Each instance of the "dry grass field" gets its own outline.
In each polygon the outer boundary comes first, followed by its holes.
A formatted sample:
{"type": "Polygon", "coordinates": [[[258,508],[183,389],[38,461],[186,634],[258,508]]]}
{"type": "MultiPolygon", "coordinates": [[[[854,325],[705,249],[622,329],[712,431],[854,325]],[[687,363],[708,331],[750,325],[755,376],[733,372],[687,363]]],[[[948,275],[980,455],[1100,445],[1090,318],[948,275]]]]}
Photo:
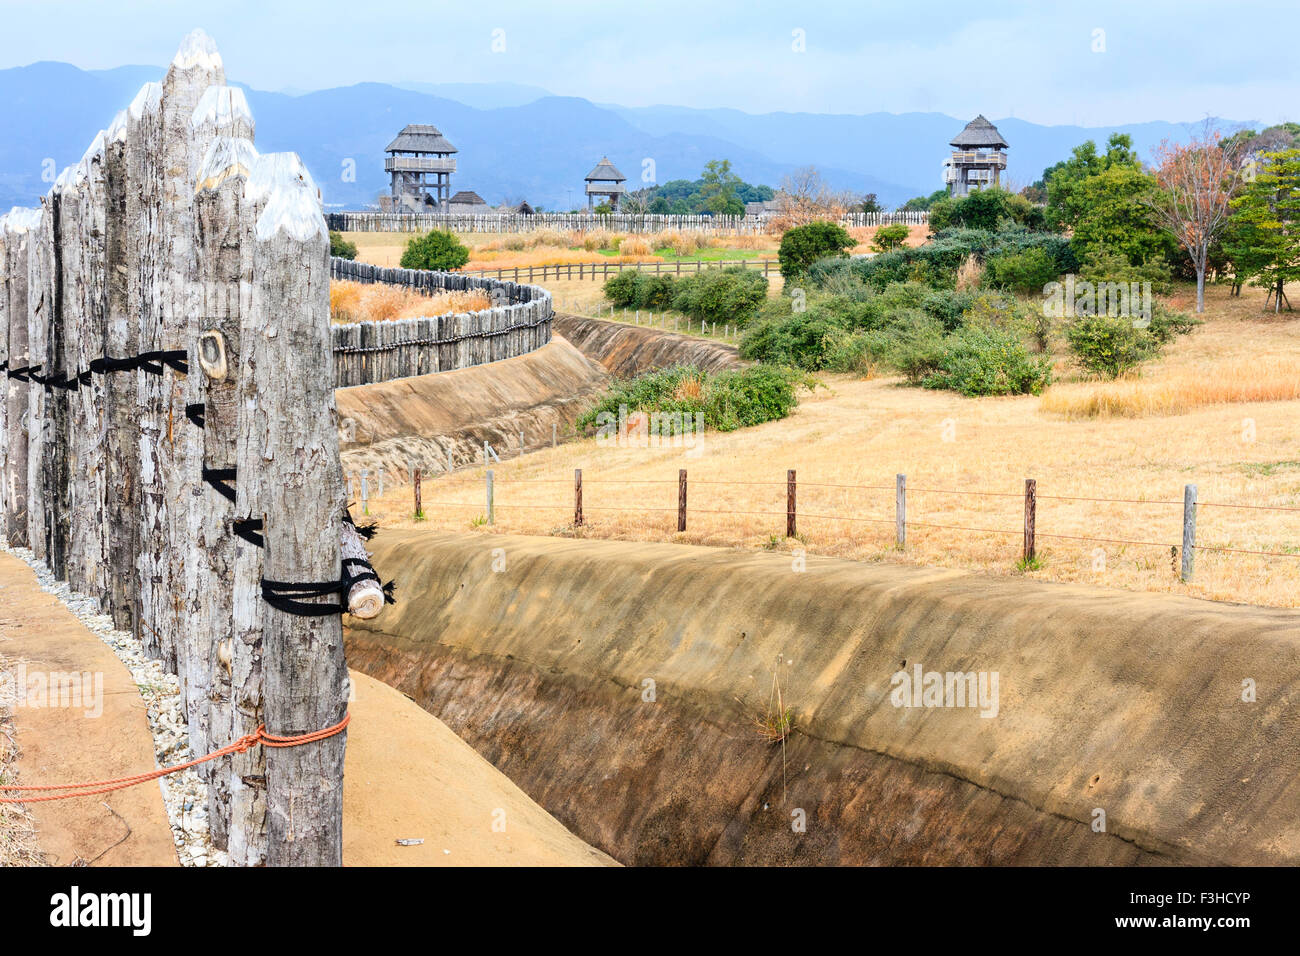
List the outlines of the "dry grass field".
{"type": "Polygon", "coordinates": [[[445,292],[434,295],[425,295],[407,288],[377,284],[366,284],[345,280],[330,280],[330,301],[331,319],[334,324],[434,316],[455,312],[475,311],[490,308],[491,302],[488,296],[481,292],[445,292]]]}
{"type": "MultiPolygon", "coordinates": [[[[718,546],[806,551],[863,560],[935,565],[1277,606],[1300,606],[1300,400],[1293,371],[1300,365],[1300,319],[1261,312],[1263,293],[1250,289],[1237,301],[1217,286],[1210,291],[1206,323],[1175,343],[1137,379],[1118,385],[1068,381],[1037,397],[972,399],[902,386],[897,380],[832,375],[785,420],[726,434],[707,432],[695,448],[606,447],[589,438],[495,464],[496,523],[486,527],[482,468],[424,481],[425,527],[681,542],[718,546]],[[1180,584],[1171,548],[1181,541],[1183,486],[1199,486],[1198,545],[1280,553],[1278,557],[1197,549],[1195,580],[1180,584]],[[1020,572],[1024,478],[1037,479],[1040,569],[1020,572]],[[1174,390],[1181,401],[1119,403],[1122,413],[1080,414],[1077,408],[1115,390],[1174,390]],[[904,551],[894,544],[894,479],[907,474],[909,533],[904,551]],[[785,540],[786,469],[798,470],[799,538],[785,540]],[[689,473],[688,531],[676,532],[677,469],[689,473]],[[573,469],[584,469],[585,528],[573,529],[573,469]]],[[[389,485],[385,498],[371,502],[371,514],[384,525],[411,526],[411,489],[389,485]]]]}

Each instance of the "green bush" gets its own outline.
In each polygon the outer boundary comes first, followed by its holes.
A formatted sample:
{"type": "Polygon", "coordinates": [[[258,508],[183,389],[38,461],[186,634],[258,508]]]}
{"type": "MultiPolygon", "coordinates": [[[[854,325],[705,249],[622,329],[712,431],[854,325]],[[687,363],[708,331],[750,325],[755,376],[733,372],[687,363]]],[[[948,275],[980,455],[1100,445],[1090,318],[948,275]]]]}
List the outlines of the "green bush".
{"type": "Polygon", "coordinates": [[[781,241],[778,253],[781,275],[788,281],[799,279],[806,274],[810,266],[819,259],[830,257],[844,257],[856,243],[840,225],[831,222],[817,221],[785,231],[781,241]]]}
{"type": "Polygon", "coordinates": [[[1039,394],[1051,383],[1051,358],[1030,358],[1020,338],[1013,333],[992,328],[966,327],[946,337],[936,370],[925,377],[922,383],[926,388],[953,390],[968,396],[1039,394]]]}
{"type": "Polygon", "coordinates": [[[350,260],[355,260],[358,253],[357,245],[346,240],[340,232],[330,230],[329,235],[331,256],[350,260]]]}
{"type": "Polygon", "coordinates": [[[704,321],[745,325],[756,315],[767,299],[768,282],[761,272],[741,266],[735,266],[719,269],[710,269],[687,276],[677,281],[671,307],[704,321]]]}
{"type": "Polygon", "coordinates": [[[409,241],[400,261],[401,268],[444,271],[459,268],[467,263],[470,257],[469,250],[449,231],[433,230],[424,235],[414,237],[409,241]]]}
{"type": "Polygon", "coordinates": [[[640,273],[636,270],[621,271],[603,283],[603,292],[607,300],[617,307],[622,308],[628,308],[635,307],[637,295],[637,284],[640,273]]]}
{"type": "Polygon", "coordinates": [[[577,428],[607,427],[612,418],[616,420],[621,411],[693,416],[701,413],[706,428],[727,431],[785,417],[797,404],[797,388],[811,388],[814,383],[805,376],[790,369],[776,366],[757,365],[718,373],[707,373],[692,366],[680,366],[648,372],[634,378],[617,381],[578,418],[577,428]]]}
{"type": "Polygon", "coordinates": [[[636,287],[636,304],[637,308],[664,309],[672,307],[676,293],[673,276],[647,273],[638,273],[638,281],[636,287]]]}
{"type": "Polygon", "coordinates": [[[1056,279],[1058,275],[1056,262],[1042,247],[1031,247],[1019,251],[1007,250],[991,256],[985,261],[985,278],[993,287],[1025,294],[1041,294],[1044,286],[1056,279]]]}
{"type": "Polygon", "coordinates": [[[1136,328],[1131,317],[1102,315],[1080,316],[1066,326],[1066,337],[1071,350],[1082,367],[1090,371],[1108,378],[1115,378],[1155,354],[1159,347],[1156,338],[1144,329],[1136,328]]]}
{"type": "Polygon", "coordinates": [[[872,244],[875,251],[886,252],[901,247],[909,236],[908,226],[901,224],[893,224],[879,228],[873,236],[872,244]]]}

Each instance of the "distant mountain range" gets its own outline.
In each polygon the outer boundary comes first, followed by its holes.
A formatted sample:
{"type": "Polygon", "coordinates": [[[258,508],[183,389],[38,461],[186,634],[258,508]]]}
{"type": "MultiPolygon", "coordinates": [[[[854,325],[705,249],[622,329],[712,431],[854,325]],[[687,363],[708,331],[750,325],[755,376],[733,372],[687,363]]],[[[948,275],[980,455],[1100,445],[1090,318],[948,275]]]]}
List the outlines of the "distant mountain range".
{"type": "MultiPolygon", "coordinates": [[[[387,188],[383,149],[407,123],[434,123],[460,149],[452,190],[472,189],[491,203],[525,200],[553,211],[584,205],[583,177],[602,156],[608,156],[638,189],[651,159],[656,180],[696,179],[708,160],[727,157],[743,180],[775,186],[792,170],[812,163],[835,188],[874,193],[889,207],[938,188],[948,140],[970,119],[930,113],[848,115],[807,113],[750,114],[735,110],[662,106],[631,108],[551,95],[539,87],[511,84],[364,84],[312,92],[265,92],[246,88],[257,126],[257,146],[264,151],[299,152],[321,188],[328,208],[362,208],[387,188]]],[[[44,176],[78,160],[98,129],[105,127],[145,81],[161,78],[164,69],[137,65],[89,72],[64,63],[44,62],[0,71],[0,208],[34,204],[50,186],[44,176]]],[[[1142,156],[1163,139],[1185,139],[1193,125],[1158,121],[1114,127],[1043,126],[1012,118],[993,120],[1009,144],[1008,178],[1017,185],[1027,185],[1086,138],[1103,142],[1112,131],[1129,133],[1142,156]]]]}

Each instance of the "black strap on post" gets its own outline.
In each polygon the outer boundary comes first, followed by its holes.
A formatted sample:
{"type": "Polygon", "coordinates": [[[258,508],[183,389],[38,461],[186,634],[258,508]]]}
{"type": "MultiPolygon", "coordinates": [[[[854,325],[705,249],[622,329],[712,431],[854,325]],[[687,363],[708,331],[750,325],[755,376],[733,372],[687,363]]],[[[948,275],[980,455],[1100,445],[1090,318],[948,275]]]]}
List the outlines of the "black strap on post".
{"type": "Polygon", "coordinates": [[[233,467],[228,468],[212,469],[204,467],[200,470],[202,479],[224,497],[234,504],[236,500],[236,490],[228,483],[236,480],[237,469],[233,467]]]}
{"type": "Polygon", "coordinates": [[[187,419],[200,428],[205,428],[205,403],[196,403],[185,405],[185,414],[187,419]]]}
{"type": "Polygon", "coordinates": [[[263,528],[263,519],[235,519],[232,523],[232,530],[239,537],[258,547],[264,547],[264,537],[259,533],[263,528]]]}

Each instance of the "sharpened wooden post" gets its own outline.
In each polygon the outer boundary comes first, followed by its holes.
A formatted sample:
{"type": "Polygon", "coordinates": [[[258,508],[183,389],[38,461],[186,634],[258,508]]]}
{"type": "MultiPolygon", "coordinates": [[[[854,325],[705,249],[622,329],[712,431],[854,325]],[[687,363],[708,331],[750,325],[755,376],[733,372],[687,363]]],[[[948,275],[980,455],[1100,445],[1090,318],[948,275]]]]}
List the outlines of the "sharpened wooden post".
{"type": "MultiPolygon", "coordinates": [[[[241,333],[254,398],[242,411],[266,438],[260,461],[240,456],[240,486],[245,468],[261,470],[264,555],[263,582],[328,585],[341,579],[339,524],[343,499],[333,377],[330,373],[329,239],[317,192],[306,169],[295,154],[261,156],[251,174],[247,193],[262,205],[256,221],[250,313],[241,333]]],[[[341,614],[327,611],[343,599],[336,593],[294,598],[301,604],[324,606],[321,613],[308,616],[283,610],[265,599],[263,657],[266,731],[273,735],[298,736],[337,726],[346,714],[350,683],[344,659],[341,614]]],[[[266,750],[267,865],[340,866],[342,862],[343,773],[346,733],[307,744],[266,750]]]]}
{"type": "Polygon", "coordinates": [[[552,428],[552,444],[553,448],[558,446],[558,427],[557,423],[553,423],[552,428]]]}
{"type": "Polygon", "coordinates": [[[787,471],[787,511],[786,538],[797,537],[796,504],[796,472],[793,468],[787,471]]]}
{"type": "Polygon", "coordinates": [[[684,532],[686,528],[687,494],[687,469],[679,469],[678,522],[677,528],[678,532],[684,532]]]}
{"type": "Polygon", "coordinates": [[[1186,484],[1184,494],[1183,533],[1182,538],[1181,570],[1180,577],[1183,582],[1189,582],[1192,578],[1194,570],[1197,494],[1197,486],[1193,484],[1186,484]]]}
{"type": "Polygon", "coordinates": [[[421,468],[414,468],[413,477],[414,518],[419,519],[423,517],[421,494],[421,468]]]}
{"type": "Polygon", "coordinates": [[[896,546],[900,549],[904,548],[906,543],[906,476],[902,474],[896,474],[896,546]]]}
{"type": "Polygon", "coordinates": [[[485,475],[486,506],[487,518],[488,525],[494,524],[494,471],[491,469],[487,469],[485,475]]]}
{"type": "Polygon", "coordinates": [[[575,469],[575,498],[574,523],[576,527],[581,527],[583,523],[582,477],[582,469],[575,469]]]}
{"type": "Polygon", "coordinates": [[[1036,556],[1035,537],[1036,513],[1036,479],[1025,479],[1023,560],[1026,566],[1034,561],[1036,556]]]}

